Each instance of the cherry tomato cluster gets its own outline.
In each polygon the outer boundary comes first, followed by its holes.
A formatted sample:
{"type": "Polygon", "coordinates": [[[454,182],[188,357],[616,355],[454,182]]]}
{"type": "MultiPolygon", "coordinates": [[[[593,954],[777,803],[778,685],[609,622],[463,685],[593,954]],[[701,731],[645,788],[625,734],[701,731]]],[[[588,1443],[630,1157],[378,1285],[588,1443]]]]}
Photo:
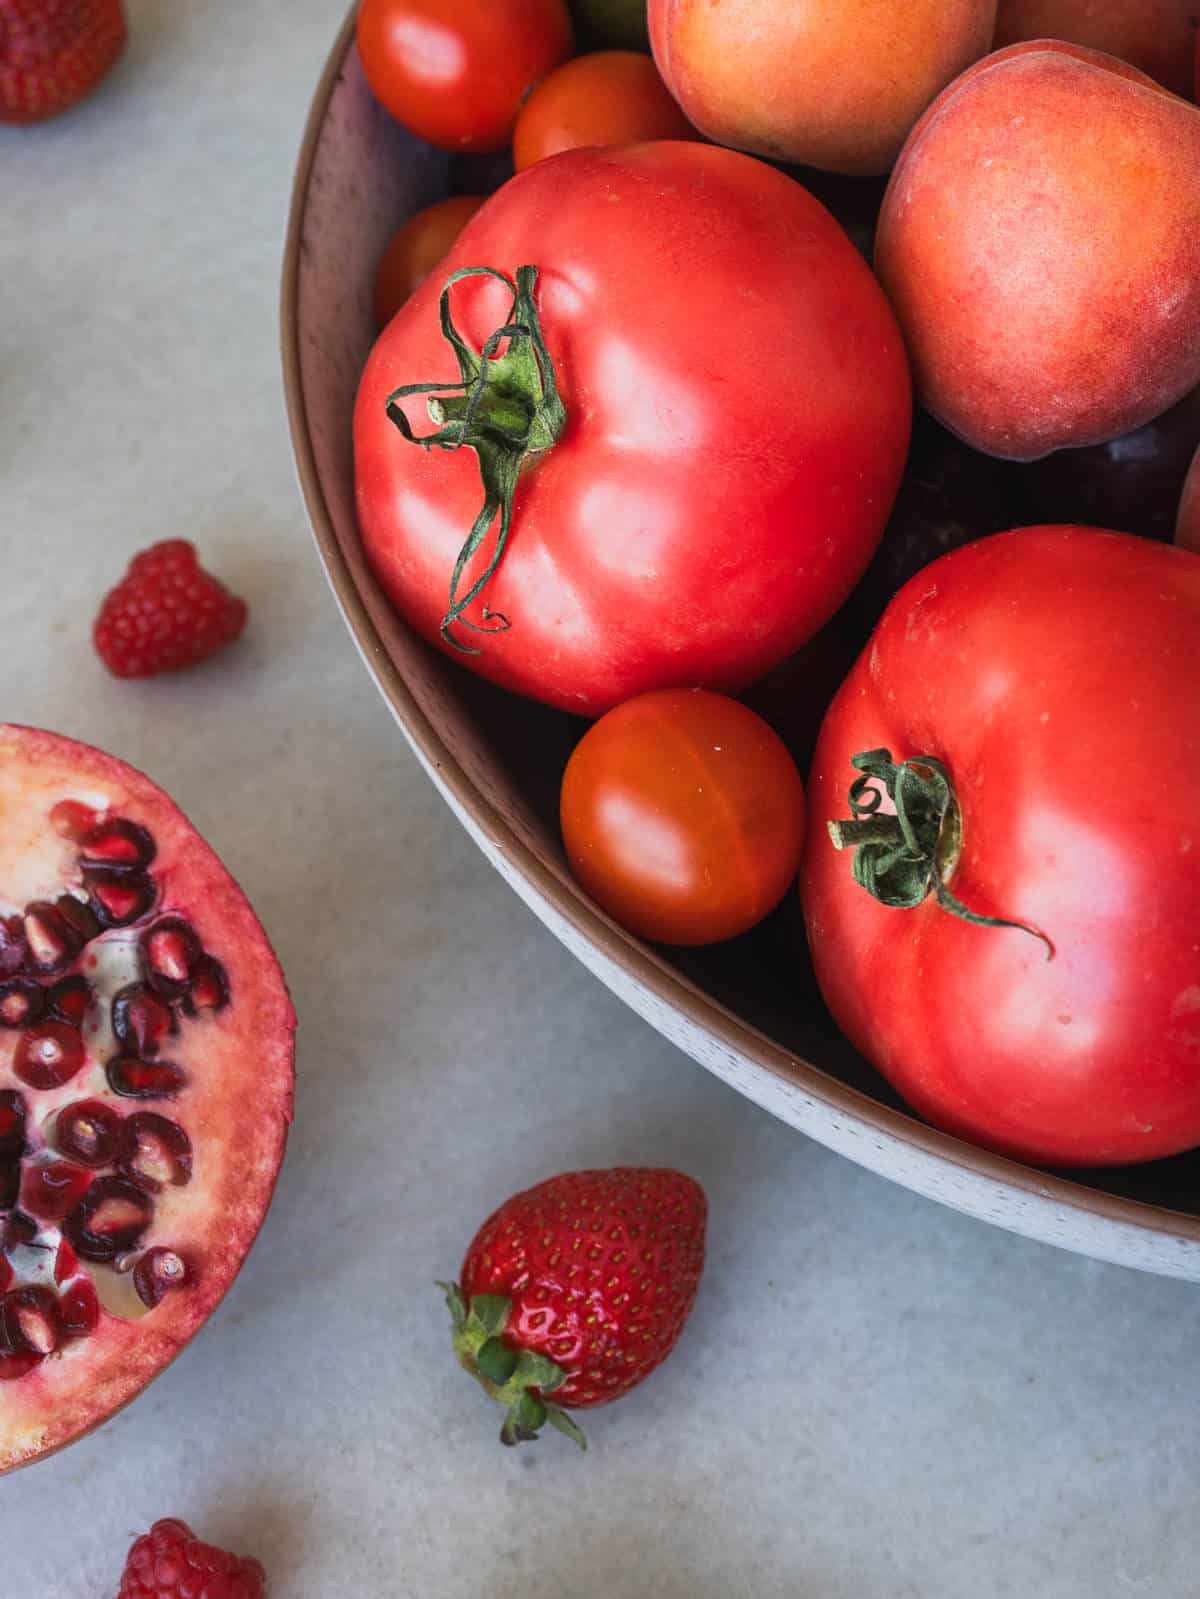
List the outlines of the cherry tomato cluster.
{"type": "MultiPolygon", "coordinates": [[[[495,153],[509,148],[517,172],[561,151],[588,146],[698,137],[695,130],[665,85],[650,55],[640,48],[603,48],[572,56],[578,38],[636,45],[646,36],[644,0],[588,0],[575,21],[563,0],[362,0],[356,34],[364,70],[376,98],[400,123],[434,146],[461,155],[495,153]]],[[[375,317],[382,327],[433,267],[442,260],[484,197],[463,195],[422,209],[400,226],[381,262],[374,290],[375,317]]]]}
{"type": "MultiPolygon", "coordinates": [[[[1200,113],[1191,99],[1197,42],[1190,0],[906,0],[904,5],[648,0],[649,54],[607,50],[577,55],[563,0],[364,0],[358,37],[369,82],[411,130],[451,151],[511,149],[515,175],[489,199],[446,200],[402,229],[380,273],[381,338],[363,373],[354,423],[358,502],[366,554],[396,609],[432,645],[503,687],[590,719],[563,773],[560,823],[567,862],[591,899],[632,934],[675,947],[735,938],[770,917],[797,876],[812,972],[844,1035],[934,1124],[1010,1155],[1066,1167],[1159,1159],[1200,1144],[1200,798],[1191,782],[1200,742],[1200,113]]],[[[766,937],[794,937],[785,914],[766,937]]]]}

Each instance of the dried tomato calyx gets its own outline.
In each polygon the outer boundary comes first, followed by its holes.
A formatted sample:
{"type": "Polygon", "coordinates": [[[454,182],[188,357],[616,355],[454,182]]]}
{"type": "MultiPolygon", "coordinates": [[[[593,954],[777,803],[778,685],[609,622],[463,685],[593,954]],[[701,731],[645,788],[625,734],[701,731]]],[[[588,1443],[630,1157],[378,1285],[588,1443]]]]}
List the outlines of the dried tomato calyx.
{"type": "Polygon", "coordinates": [[[862,774],[850,786],[848,800],[853,819],[826,823],[835,849],[854,848],[852,878],[885,907],[909,909],[923,902],[932,893],[941,909],[972,925],[1020,930],[1042,941],[1051,960],[1055,949],[1046,935],[1026,923],[977,913],[968,909],[947,885],[962,849],[962,821],[958,802],[945,765],[938,758],[925,754],[895,763],[888,748],[854,754],[850,763],[862,774]],[[885,793],[896,809],[894,814],[880,811],[885,793]]]}
{"type": "Polygon", "coordinates": [[[509,1446],[536,1439],[541,1427],[547,1422],[586,1451],[586,1437],[576,1422],[560,1407],[548,1402],[545,1397],[566,1382],[567,1372],[548,1357],[529,1349],[517,1349],[502,1339],[511,1314],[511,1300],[499,1295],[475,1295],[467,1302],[458,1283],[438,1283],[444,1291],[453,1326],[453,1346],[460,1364],[477,1380],[491,1398],[505,1406],[506,1413],[500,1434],[501,1442],[509,1446]]]}
{"type": "Polygon", "coordinates": [[[479,598],[500,563],[511,528],[516,481],[526,459],[552,448],[566,423],[566,411],[559,394],[553,362],[545,343],[534,298],[538,268],[528,264],[518,268],[515,280],[489,266],[458,269],[444,281],[439,303],[441,332],[455,353],[462,381],[455,383],[415,383],[402,386],[387,396],[386,413],[406,440],[427,450],[470,448],[477,453],[485,501],[459,553],[450,580],[448,609],[440,624],[445,642],[465,653],[480,653],[450,632],[456,624],[477,633],[496,633],[510,626],[509,618],[484,606],[480,623],[467,619],[465,610],[479,598]],[[477,353],[468,346],[454,324],[450,309],[450,289],[462,279],[486,275],[503,282],[513,295],[508,315],[477,353]],[[425,394],[431,420],[439,426],[433,434],[415,435],[399,400],[425,394]],[[459,591],[467,567],[496,523],[496,533],[484,570],[464,592],[459,591]]]}

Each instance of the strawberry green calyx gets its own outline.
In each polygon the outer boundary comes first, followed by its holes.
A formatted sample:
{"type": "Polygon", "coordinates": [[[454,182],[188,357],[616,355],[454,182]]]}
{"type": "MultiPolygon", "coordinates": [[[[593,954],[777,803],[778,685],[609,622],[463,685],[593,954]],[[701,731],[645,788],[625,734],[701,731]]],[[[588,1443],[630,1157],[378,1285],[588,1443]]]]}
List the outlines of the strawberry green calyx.
{"type": "Polygon", "coordinates": [[[567,1373],[547,1357],[531,1350],[515,1348],[501,1338],[511,1315],[511,1300],[497,1295],[475,1295],[468,1304],[458,1283],[437,1283],[444,1291],[453,1326],[453,1344],[457,1359],[493,1399],[507,1408],[500,1434],[501,1442],[509,1446],[536,1439],[542,1426],[547,1423],[586,1450],[586,1436],[563,1408],[547,1402],[545,1397],[566,1382],[567,1373]]]}

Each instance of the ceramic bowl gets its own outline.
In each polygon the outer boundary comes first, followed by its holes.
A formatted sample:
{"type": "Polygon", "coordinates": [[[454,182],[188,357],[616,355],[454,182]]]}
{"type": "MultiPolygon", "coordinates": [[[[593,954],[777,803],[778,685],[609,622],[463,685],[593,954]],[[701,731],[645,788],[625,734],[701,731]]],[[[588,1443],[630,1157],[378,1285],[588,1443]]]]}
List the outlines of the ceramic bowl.
{"type": "Polygon", "coordinates": [[[564,762],[583,725],[567,716],[505,695],[430,650],[393,614],[364,560],[354,510],[351,417],[357,379],[374,336],[370,299],[372,272],[388,236],[409,213],[449,191],[451,160],[412,138],[375,105],[364,81],[348,18],[315,93],[296,172],[283,276],[282,337],[287,404],[301,485],[329,580],[360,652],[417,757],[489,860],[558,938],[639,1014],[713,1073],[799,1131],[898,1183],[998,1226],[1090,1255],[1159,1273],[1200,1280],[1200,1153],[1121,1171],[1057,1174],[1022,1166],[941,1134],[910,1115],[886,1084],[840,1035],[820,1003],[804,954],[802,928],[792,902],[747,937],[711,950],[678,955],[650,948],[616,927],[575,885],[566,868],[556,825],[557,788],[564,762]]]}

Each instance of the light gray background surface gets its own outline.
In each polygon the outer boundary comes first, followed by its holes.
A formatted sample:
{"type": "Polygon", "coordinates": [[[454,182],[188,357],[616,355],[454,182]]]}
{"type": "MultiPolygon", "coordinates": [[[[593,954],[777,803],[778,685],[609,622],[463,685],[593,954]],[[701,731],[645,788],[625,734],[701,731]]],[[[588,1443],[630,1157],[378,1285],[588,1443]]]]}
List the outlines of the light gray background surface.
{"type": "Polygon", "coordinates": [[[147,1394],[93,1437],[0,1483],[0,1599],[109,1599],[131,1537],[168,1513],[267,1563],[274,1598],[725,1599],[1193,1598],[1200,1589],[1197,1505],[1200,1292],[1075,1258],[960,1218],[860,1171],[775,1123],[678,1055],[572,961],[487,867],[417,767],[360,664],[322,577],[294,480],[281,400],[276,288],[291,172],[310,95],[342,14],[336,0],[131,0],[133,48],[94,101],[40,130],[0,130],[0,715],[90,739],[146,769],[181,802],[245,886],[276,942],[301,1018],[297,1123],[275,1205],[241,1279],[209,1327],[147,1394]],[[476,1223],[508,1192],[561,1168],[623,1162],[678,1163],[705,1182],[712,1206],[709,1272],[679,1351],[637,1396],[592,1417],[586,1459],[557,1436],[510,1454],[494,1441],[498,1417],[453,1364],[434,1278],[454,1271],[476,1223]],[[138,684],[111,680],[92,657],[89,628],[99,598],[140,546],[181,534],[252,606],[243,644],[193,674],[138,684]]]}

